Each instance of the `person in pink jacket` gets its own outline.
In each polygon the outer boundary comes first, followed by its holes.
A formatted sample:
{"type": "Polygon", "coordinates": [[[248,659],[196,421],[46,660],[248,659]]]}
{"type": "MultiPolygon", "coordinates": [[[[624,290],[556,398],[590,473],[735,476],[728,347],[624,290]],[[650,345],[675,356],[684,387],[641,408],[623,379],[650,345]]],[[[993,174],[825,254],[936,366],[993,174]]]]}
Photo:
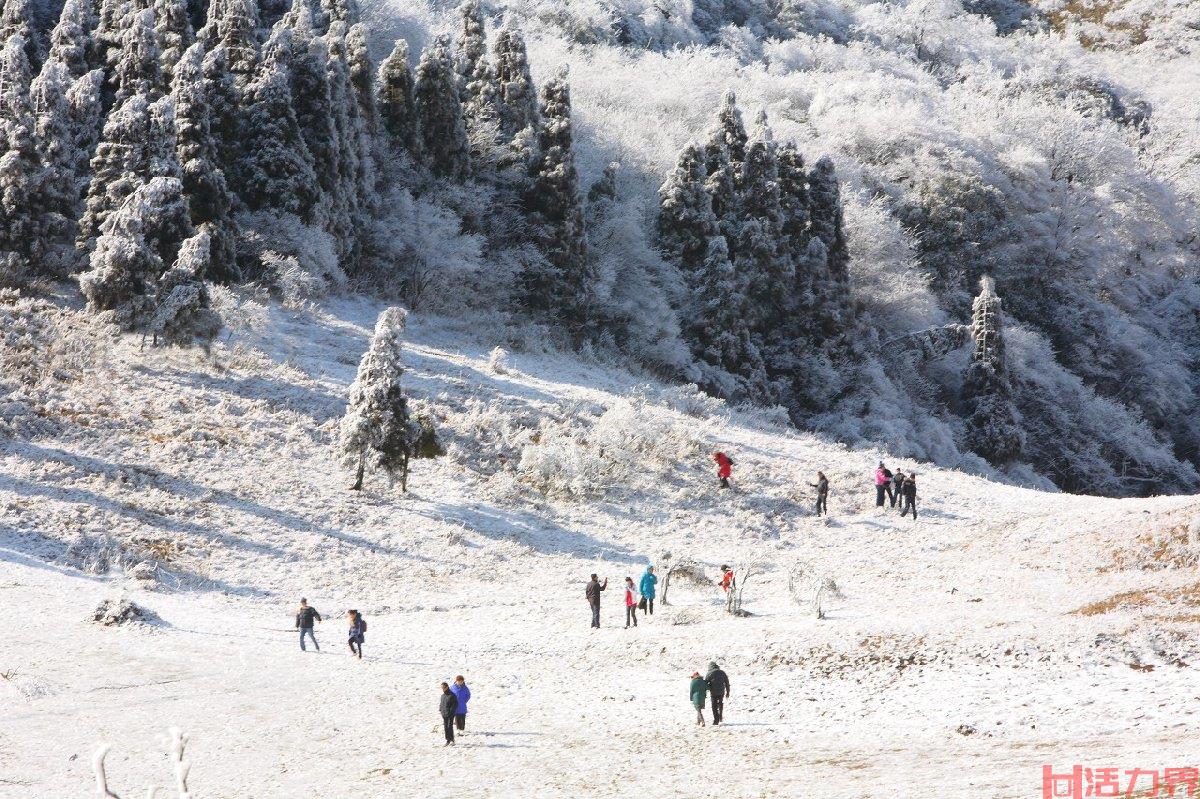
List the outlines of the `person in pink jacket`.
{"type": "Polygon", "coordinates": [[[626,629],[628,629],[631,622],[635,628],[638,624],[636,616],[638,597],[638,591],[631,577],[625,577],[626,584],[624,593],[626,610],[626,629]]]}
{"type": "Polygon", "coordinates": [[[891,484],[892,474],[881,461],[879,463],[874,475],[876,491],[876,503],[877,507],[884,507],[885,497],[894,505],[895,501],[891,484]]]}

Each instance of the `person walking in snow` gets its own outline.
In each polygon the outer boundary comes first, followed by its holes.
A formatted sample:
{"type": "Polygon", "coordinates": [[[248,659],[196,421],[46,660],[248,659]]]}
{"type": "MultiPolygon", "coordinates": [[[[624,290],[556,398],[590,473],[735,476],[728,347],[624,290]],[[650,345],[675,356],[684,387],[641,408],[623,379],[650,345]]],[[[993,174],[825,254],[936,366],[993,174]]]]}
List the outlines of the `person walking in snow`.
{"type": "Polygon", "coordinates": [[[471,696],[471,692],[462,675],[457,675],[454,680],[454,683],[449,687],[456,700],[456,710],[454,716],[455,725],[458,731],[465,731],[465,726],[468,702],[471,696]]]}
{"type": "Polygon", "coordinates": [[[705,680],[698,672],[693,672],[689,686],[689,697],[692,704],[696,711],[696,723],[700,726],[705,726],[706,724],[703,713],[705,703],[705,699],[709,689],[708,683],[705,680]]]}
{"type": "Polygon", "coordinates": [[[445,746],[455,746],[454,729],[454,720],[458,710],[457,698],[446,682],[441,682],[442,693],[439,702],[439,712],[442,718],[445,738],[445,746]]]}
{"type": "Polygon", "coordinates": [[[730,696],[730,685],[728,675],[714,662],[710,662],[705,679],[708,685],[712,705],[713,725],[719,725],[723,720],[723,707],[725,699],[730,696]]]}
{"type": "Polygon", "coordinates": [[[727,564],[722,564],[720,568],[722,575],[719,585],[726,594],[735,587],[735,580],[733,571],[727,564]]]}
{"type": "Polygon", "coordinates": [[[351,609],[348,614],[349,621],[348,636],[348,644],[351,652],[360,659],[362,658],[362,646],[365,641],[366,624],[365,620],[357,610],[351,609]]]}
{"type": "Polygon", "coordinates": [[[631,577],[625,577],[624,595],[626,614],[625,628],[628,629],[632,621],[632,626],[636,627],[638,623],[636,613],[637,609],[638,595],[637,589],[631,577]]]}
{"type": "Polygon", "coordinates": [[[875,472],[876,500],[876,506],[880,508],[884,507],[885,498],[892,498],[894,503],[891,482],[892,474],[881,460],[875,472]]]}
{"type": "Polygon", "coordinates": [[[901,516],[904,516],[911,510],[914,521],[917,517],[916,500],[917,491],[916,480],[916,474],[912,473],[907,476],[902,486],[903,503],[901,516]]]}
{"type": "Polygon", "coordinates": [[[654,573],[654,567],[650,564],[640,579],[639,588],[643,603],[645,603],[645,612],[650,615],[653,615],[653,606],[656,593],[656,585],[658,578],[654,573]]]}
{"type": "Polygon", "coordinates": [[[904,473],[898,469],[894,474],[892,478],[892,494],[890,507],[896,507],[897,504],[900,503],[902,490],[905,479],[904,473]]]}
{"type": "Polygon", "coordinates": [[[590,580],[585,589],[585,595],[592,611],[592,619],[591,628],[600,628],[600,600],[601,594],[607,587],[607,577],[604,582],[600,583],[597,575],[593,573],[590,580]]]}
{"type": "Polygon", "coordinates": [[[817,515],[828,514],[827,500],[829,484],[827,478],[822,471],[818,471],[817,476],[817,482],[809,485],[817,490],[816,509],[817,515]]]}
{"type": "Polygon", "coordinates": [[[298,612],[296,616],[295,624],[300,636],[300,646],[302,651],[306,651],[305,640],[306,635],[311,639],[315,649],[319,652],[319,646],[314,631],[314,620],[319,623],[323,620],[316,609],[308,605],[306,598],[301,598],[298,612]]]}
{"type": "Polygon", "coordinates": [[[719,451],[714,454],[713,458],[718,467],[717,475],[719,479],[721,488],[730,488],[729,480],[731,477],[731,473],[733,462],[725,453],[719,451]]]}

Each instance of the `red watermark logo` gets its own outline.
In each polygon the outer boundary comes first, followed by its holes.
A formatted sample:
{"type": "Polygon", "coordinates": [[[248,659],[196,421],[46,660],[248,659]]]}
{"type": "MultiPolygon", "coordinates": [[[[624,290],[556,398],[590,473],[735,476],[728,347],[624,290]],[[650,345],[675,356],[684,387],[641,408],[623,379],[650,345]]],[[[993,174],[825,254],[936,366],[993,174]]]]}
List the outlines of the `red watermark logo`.
{"type": "Polygon", "coordinates": [[[1042,799],[1086,799],[1092,797],[1160,797],[1167,799],[1178,797],[1200,797],[1200,769],[1194,767],[1155,769],[1086,768],[1080,765],[1073,766],[1069,772],[1056,773],[1051,765],[1044,765],[1042,771],[1042,799]]]}

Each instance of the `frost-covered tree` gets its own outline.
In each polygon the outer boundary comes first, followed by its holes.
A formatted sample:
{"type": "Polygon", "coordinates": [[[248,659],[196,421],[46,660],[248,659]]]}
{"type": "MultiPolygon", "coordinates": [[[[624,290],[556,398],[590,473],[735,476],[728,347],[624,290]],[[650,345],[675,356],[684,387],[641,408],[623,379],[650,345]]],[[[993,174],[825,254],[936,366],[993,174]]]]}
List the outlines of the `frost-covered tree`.
{"type": "Polygon", "coordinates": [[[704,388],[729,399],[764,398],[768,381],[759,342],[750,322],[748,281],[738,273],[730,260],[725,239],[719,235],[709,239],[703,267],[689,278],[691,302],[683,321],[684,333],[697,360],[708,367],[705,371],[704,388]]]}
{"type": "Polygon", "coordinates": [[[11,37],[20,37],[25,51],[25,56],[31,70],[40,69],[43,55],[37,28],[33,18],[33,8],[31,0],[4,0],[0,13],[0,48],[4,47],[11,37]]]}
{"type": "Polygon", "coordinates": [[[530,167],[530,185],[524,202],[535,224],[537,242],[546,259],[544,267],[527,270],[524,278],[527,305],[537,310],[546,311],[576,328],[587,320],[595,278],[588,268],[586,233],[574,154],[570,95],[566,69],[564,68],[543,86],[538,133],[539,152],[530,167]]]}
{"type": "Polygon", "coordinates": [[[73,173],[76,183],[76,195],[80,203],[86,191],[90,174],[90,162],[101,133],[103,118],[103,99],[104,69],[96,68],[76,79],[68,91],[67,97],[71,123],[71,128],[76,159],[72,166],[73,173]]]}
{"type": "Polygon", "coordinates": [[[17,128],[28,128],[30,124],[29,92],[32,76],[24,38],[19,35],[11,35],[0,49],[0,153],[9,147],[9,140],[17,128]]]}
{"type": "Polygon", "coordinates": [[[494,58],[500,105],[500,128],[502,135],[509,139],[535,125],[537,121],[537,94],[532,80],[525,42],[520,33],[506,26],[498,33],[494,47],[494,58]]]}
{"type": "Polygon", "coordinates": [[[221,329],[221,318],[211,307],[209,293],[205,279],[213,252],[219,248],[212,241],[210,226],[206,224],[192,236],[183,242],[174,265],[162,273],[155,288],[154,311],[147,325],[147,332],[153,335],[155,343],[178,346],[198,344],[206,347],[221,329]]]}
{"type": "Polygon", "coordinates": [[[731,248],[735,247],[740,229],[739,198],[737,188],[737,169],[731,160],[723,138],[714,136],[707,141],[704,148],[704,159],[706,175],[705,189],[710,198],[713,212],[717,220],[720,232],[725,237],[731,248]]]}
{"type": "Polygon", "coordinates": [[[0,158],[0,285],[22,285],[40,272],[46,243],[52,231],[46,229],[52,213],[45,206],[44,189],[48,176],[38,156],[34,140],[34,120],[28,104],[29,69],[24,38],[19,32],[8,37],[0,56],[0,98],[5,104],[0,110],[0,131],[4,136],[5,150],[0,158]]]}
{"type": "Polygon", "coordinates": [[[80,276],[81,288],[92,313],[111,312],[114,323],[124,330],[135,330],[151,322],[155,308],[154,295],[156,283],[165,268],[160,252],[178,251],[181,242],[174,242],[156,218],[161,213],[178,220],[178,209],[182,208],[182,186],[177,178],[154,178],[130,193],[115,211],[105,219],[101,233],[91,254],[89,270],[80,276]]]}
{"type": "Polygon", "coordinates": [[[312,157],[304,143],[294,112],[288,68],[291,29],[278,26],[267,48],[258,75],[249,88],[250,105],[246,118],[246,156],[236,182],[242,199],[251,210],[271,209],[295,214],[303,218],[309,217],[319,197],[317,181],[312,165],[312,157]]]}
{"type": "Polygon", "coordinates": [[[972,359],[964,378],[963,399],[967,413],[966,442],[970,449],[993,463],[1004,464],[1020,459],[1024,443],[1024,434],[1012,397],[1011,385],[1005,370],[1000,298],[996,295],[992,278],[986,277],[981,280],[981,290],[974,302],[970,329],[973,342],[972,359]]]}
{"type": "Polygon", "coordinates": [[[340,22],[345,30],[361,21],[361,11],[358,0],[320,0],[320,15],[323,25],[322,32],[327,32],[335,24],[340,22]]]}
{"type": "Polygon", "coordinates": [[[194,41],[194,33],[185,0],[152,0],[157,38],[160,49],[160,68],[167,84],[171,83],[175,66],[184,52],[194,41]]]}
{"type": "Polygon", "coordinates": [[[737,258],[742,264],[738,269],[750,279],[752,297],[761,330],[765,331],[782,323],[790,308],[794,279],[794,273],[790,254],[784,246],[780,183],[776,147],[765,113],[759,113],[753,138],[746,145],[740,180],[740,211],[744,221],[738,235],[737,258]]]}
{"type": "Polygon", "coordinates": [[[373,83],[374,73],[369,53],[367,32],[364,23],[358,23],[349,28],[346,37],[346,54],[349,76],[358,104],[360,116],[363,122],[365,135],[376,135],[378,128],[378,114],[373,83]]]}
{"type": "Polygon", "coordinates": [[[408,63],[409,46],[406,40],[398,38],[391,53],[380,66],[377,82],[378,97],[377,101],[382,127],[394,145],[408,151],[415,161],[420,157],[421,149],[419,122],[415,96],[415,81],[408,63]]]}
{"type": "Polygon", "coordinates": [[[58,20],[50,35],[50,47],[47,61],[56,61],[64,65],[72,79],[77,79],[100,65],[92,34],[97,22],[94,8],[90,0],[66,0],[63,6],[58,20]]]}
{"type": "Polygon", "coordinates": [[[448,41],[445,37],[440,37],[423,52],[416,73],[415,96],[425,161],[435,174],[455,180],[465,180],[470,174],[470,152],[466,126],[448,41]]]}
{"type": "Polygon", "coordinates": [[[690,272],[699,269],[704,263],[708,240],[719,233],[711,198],[705,185],[707,178],[703,150],[694,142],[689,144],[680,152],[675,168],[659,189],[660,209],[657,221],[658,243],[671,257],[677,258],[682,269],[690,272]]]}
{"type": "Polygon", "coordinates": [[[361,232],[365,224],[365,213],[372,208],[376,198],[374,164],[365,121],[361,115],[357,95],[350,76],[346,38],[347,30],[345,23],[335,20],[325,38],[329,46],[327,77],[329,87],[330,107],[338,154],[337,188],[327,209],[326,227],[338,243],[339,255],[350,273],[357,269],[361,255],[361,232]]]}
{"type": "Polygon", "coordinates": [[[460,27],[457,42],[457,53],[456,68],[459,78],[460,92],[466,118],[470,124],[493,122],[498,120],[500,112],[500,90],[496,73],[488,59],[485,24],[480,0],[468,0],[460,8],[460,27]]]}
{"type": "Polygon", "coordinates": [[[59,61],[48,60],[30,88],[30,102],[34,117],[34,136],[41,177],[36,198],[31,200],[36,212],[42,215],[41,229],[45,239],[42,243],[44,254],[40,271],[44,274],[62,275],[71,272],[74,261],[74,238],[75,220],[80,216],[80,181],[76,170],[81,161],[69,96],[73,83],[67,67],[59,61]]]}
{"type": "Polygon", "coordinates": [[[777,163],[779,183],[779,198],[782,221],[781,232],[784,238],[784,244],[796,270],[797,290],[801,292],[811,292],[811,279],[803,269],[809,236],[809,198],[806,169],[803,156],[793,142],[786,142],[777,149],[777,163]]]}
{"type": "Polygon", "coordinates": [[[197,40],[205,49],[203,68],[205,94],[209,108],[210,124],[212,134],[217,146],[218,163],[228,178],[234,170],[238,170],[244,151],[243,130],[246,101],[242,93],[235,88],[233,76],[229,68],[229,53],[226,47],[218,43],[210,51],[201,36],[197,40]]]}
{"type": "MultiPolygon", "coordinates": [[[[737,105],[735,93],[731,90],[724,94],[721,107],[718,111],[716,123],[710,134],[710,142],[723,144],[736,171],[740,171],[743,160],[744,161],[749,137],[745,128],[741,113],[737,105]]],[[[710,174],[715,170],[716,165],[709,162],[708,166],[710,174]]]]}
{"type": "Polygon", "coordinates": [[[176,63],[172,85],[172,94],[176,117],[176,150],[181,167],[183,192],[187,198],[191,222],[194,227],[206,229],[206,241],[212,248],[205,261],[205,275],[218,282],[231,282],[240,278],[235,246],[236,227],[232,217],[232,198],[223,172],[218,163],[218,150],[212,136],[210,113],[203,72],[204,58],[203,44],[196,42],[187,49],[176,63]]]}
{"type": "Polygon", "coordinates": [[[840,194],[840,187],[832,160],[826,156],[818,160],[809,175],[810,214],[812,235],[820,239],[827,250],[829,276],[836,282],[844,284],[849,278],[849,257],[843,222],[843,211],[840,194]]]}
{"type": "Polygon", "coordinates": [[[151,9],[146,9],[130,17],[127,28],[122,37],[122,47],[114,72],[115,81],[117,89],[115,102],[119,105],[132,96],[141,95],[152,101],[161,97],[165,86],[160,60],[161,52],[155,27],[155,12],[151,9]]]}
{"type": "Polygon", "coordinates": [[[237,100],[244,99],[256,73],[259,47],[258,32],[259,28],[258,9],[255,0],[211,0],[206,24],[197,34],[197,39],[203,43],[207,52],[211,54],[221,48],[224,52],[225,68],[230,77],[237,100]]]}
{"type": "Polygon", "coordinates": [[[370,346],[360,362],[355,380],[350,386],[347,412],[340,425],[338,448],[345,463],[357,471],[353,490],[361,490],[366,468],[382,468],[393,481],[398,477],[405,488],[409,460],[414,453],[419,435],[409,415],[407,400],[401,382],[404,370],[402,358],[402,337],[407,313],[401,308],[393,307],[384,311],[379,317],[370,346]]]}
{"type": "Polygon", "coordinates": [[[179,177],[180,169],[175,153],[174,106],[169,96],[150,104],[145,96],[138,95],[130,98],[111,112],[106,120],[101,138],[91,162],[91,179],[88,189],[84,214],[80,222],[78,244],[84,252],[90,249],[91,242],[99,233],[107,215],[121,204],[136,188],[154,177],[179,177]]]}

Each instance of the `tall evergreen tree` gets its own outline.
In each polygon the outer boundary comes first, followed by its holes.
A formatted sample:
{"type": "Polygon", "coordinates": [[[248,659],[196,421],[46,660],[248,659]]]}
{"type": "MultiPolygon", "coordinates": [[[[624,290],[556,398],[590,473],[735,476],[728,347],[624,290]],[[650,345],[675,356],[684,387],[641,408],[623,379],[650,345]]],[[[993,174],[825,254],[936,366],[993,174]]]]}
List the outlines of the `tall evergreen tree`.
{"type": "Polygon", "coordinates": [[[780,194],[780,206],[782,214],[782,233],[792,260],[797,270],[798,290],[811,291],[810,281],[802,268],[804,255],[807,249],[809,234],[809,199],[806,170],[803,157],[794,143],[788,142],[778,148],[777,154],[780,194]]]}
{"type": "Polygon", "coordinates": [[[311,212],[320,196],[310,154],[305,146],[293,108],[288,64],[290,53],[290,28],[278,26],[267,48],[257,77],[250,87],[249,96],[251,101],[246,120],[246,154],[242,173],[236,178],[240,196],[251,210],[272,209],[293,213],[311,222],[311,212]]]}
{"type": "Polygon", "coordinates": [[[197,41],[187,49],[176,64],[172,88],[172,96],[176,111],[176,148],[181,167],[183,192],[187,199],[192,224],[207,231],[204,241],[212,248],[205,261],[205,275],[218,282],[232,282],[240,278],[235,249],[236,227],[231,215],[232,200],[223,171],[218,164],[217,148],[212,136],[210,115],[203,73],[204,55],[203,45],[197,41]]]}
{"type": "Polygon", "coordinates": [[[329,31],[335,23],[342,23],[345,30],[361,21],[361,12],[358,0],[320,0],[320,8],[323,26],[320,32],[323,34],[329,31]]]}
{"type": "Polygon", "coordinates": [[[440,37],[423,52],[416,74],[415,95],[424,153],[428,164],[435,174],[455,180],[464,180],[469,176],[470,168],[469,148],[466,126],[447,39],[440,37]]]}
{"type": "Polygon", "coordinates": [[[41,66],[43,54],[39,42],[38,31],[33,19],[31,0],[4,0],[0,14],[0,49],[4,46],[11,37],[20,36],[25,50],[25,56],[31,72],[38,70],[41,66]]]}
{"type": "MultiPolygon", "coordinates": [[[[737,105],[735,92],[729,90],[723,96],[722,105],[718,112],[716,124],[710,134],[710,141],[723,144],[736,171],[740,171],[742,163],[745,159],[748,137],[740,111],[737,105]]],[[[710,174],[715,171],[716,164],[708,163],[710,174]]]]}
{"type": "Polygon", "coordinates": [[[24,37],[18,34],[10,36],[0,48],[0,155],[11,145],[10,140],[18,128],[25,128],[28,136],[31,123],[31,110],[29,106],[29,90],[32,77],[24,37]]]}
{"type": "Polygon", "coordinates": [[[495,43],[494,56],[500,104],[500,129],[503,136],[510,139],[523,131],[536,125],[537,119],[537,96],[531,76],[525,42],[520,33],[506,26],[499,33],[495,43]]]}
{"type": "Polygon", "coordinates": [[[329,82],[329,53],[324,40],[316,35],[313,25],[313,12],[306,0],[296,0],[286,20],[292,31],[290,74],[292,99],[298,125],[306,146],[312,157],[315,171],[321,193],[322,218],[327,219],[332,212],[340,186],[341,162],[338,134],[335,126],[329,82]]]}
{"type": "Polygon", "coordinates": [[[569,86],[565,68],[543,86],[539,135],[539,152],[530,169],[530,186],[524,201],[535,221],[539,246],[547,261],[545,268],[527,272],[525,279],[528,304],[534,309],[547,311],[577,329],[587,321],[590,299],[595,280],[589,269],[585,228],[574,155],[569,86]]]}
{"type": "Polygon", "coordinates": [[[80,222],[78,244],[83,251],[90,251],[108,216],[124,203],[125,199],[139,187],[156,177],[178,178],[181,171],[175,154],[174,107],[169,97],[151,103],[145,95],[135,95],[113,110],[106,119],[100,141],[91,162],[91,179],[88,189],[84,214],[80,222]]]}
{"type": "Polygon", "coordinates": [[[378,129],[378,113],[373,82],[374,72],[369,54],[368,39],[365,26],[360,22],[349,28],[345,41],[347,63],[350,81],[353,86],[359,109],[359,115],[364,123],[366,135],[374,136],[378,129]]]}
{"type": "Polygon", "coordinates": [[[374,174],[364,122],[360,115],[356,93],[350,77],[346,39],[347,28],[344,22],[333,21],[325,38],[329,46],[328,81],[330,96],[330,113],[333,120],[338,152],[337,188],[330,208],[327,229],[338,243],[339,254],[349,273],[358,268],[361,253],[360,233],[364,224],[363,212],[373,200],[374,174]]]}
{"type": "Polygon", "coordinates": [[[726,239],[733,255],[740,232],[741,218],[737,185],[737,170],[730,158],[728,149],[721,137],[710,137],[704,148],[704,160],[706,175],[705,188],[711,200],[713,212],[718,222],[720,232],[726,239]]]}
{"type": "Polygon", "coordinates": [[[378,92],[377,101],[382,127],[395,145],[408,151],[415,160],[419,159],[421,143],[418,116],[415,97],[415,81],[408,63],[408,42],[398,38],[391,53],[380,66],[377,82],[378,92]]]}
{"type": "Polygon", "coordinates": [[[47,175],[39,160],[34,139],[34,122],[28,102],[30,73],[24,37],[18,32],[9,36],[0,52],[0,122],[0,132],[3,136],[4,151],[0,156],[0,285],[21,285],[40,274],[45,245],[50,233],[46,228],[48,216],[42,202],[47,175]]]}
{"type": "Polygon", "coordinates": [[[708,241],[719,233],[717,221],[712,205],[712,200],[705,186],[707,177],[703,152],[697,143],[688,144],[680,153],[675,168],[659,189],[661,205],[657,223],[658,242],[665,251],[678,260],[684,272],[694,272],[701,268],[705,261],[708,241]]]}
{"type": "Polygon", "coordinates": [[[849,278],[848,266],[849,262],[848,248],[843,228],[843,212],[840,194],[840,187],[832,160],[827,156],[820,159],[809,174],[810,210],[812,235],[820,239],[824,245],[828,255],[828,268],[830,277],[837,283],[846,283],[849,278]]]}
{"type": "Polygon", "coordinates": [[[460,8],[460,25],[457,47],[456,71],[459,77],[459,85],[465,116],[470,124],[498,122],[500,114],[500,90],[496,73],[488,59],[485,23],[480,0],[467,0],[460,8]]]}
{"type": "Polygon", "coordinates": [[[995,464],[1005,464],[1020,458],[1025,439],[1012,397],[1011,385],[1005,371],[1000,299],[995,293],[992,278],[984,277],[981,281],[981,291],[974,301],[970,330],[973,341],[972,360],[964,377],[963,398],[967,414],[966,427],[966,443],[970,449],[995,464]]]}
{"type": "Polygon", "coordinates": [[[226,68],[231,78],[235,96],[239,102],[244,100],[256,73],[259,47],[258,34],[259,25],[258,8],[255,0],[211,0],[206,23],[196,36],[210,55],[223,48],[226,68]]]}
{"type": "Polygon", "coordinates": [[[161,53],[155,28],[155,17],[153,9],[146,9],[129,18],[127,28],[122,38],[123,46],[115,68],[116,100],[117,105],[134,95],[143,95],[153,102],[162,96],[165,85],[160,62],[161,53]]]}
{"type": "Polygon", "coordinates": [[[156,32],[160,48],[160,66],[165,82],[169,85],[172,79],[175,66],[184,52],[192,43],[195,38],[187,7],[186,0],[153,0],[156,32]]]}
{"type": "Polygon", "coordinates": [[[64,275],[72,271],[74,260],[74,227],[81,210],[79,206],[78,177],[75,170],[80,158],[76,150],[76,133],[74,129],[69,98],[72,82],[68,68],[59,61],[48,60],[30,87],[30,100],[34,115],[34,134],[39,165],[44,171],[35,205],[37,211],[43,215],[42,227],[46,240],[43,244],[46,251],[45,263],[41,271],[48,274],[64,275]]]}
{"type": "Polygon", "coordinates": [[[93,4],[88,0],[66,0],[57,23],[50,34],[50,48],[47,61],[56,61],[64,65],[72,79],[77,79],[100,65],[92,35],[97,22],[93,4]]]}
{"type": "Polygon", "coordinates": [[[751,281],[751,291],[760,330],[764,332],[781,324],[788,311],[794,285],[794,273],[790,254],[783,245],[783,218],[776,146],[764,112],[759,114],[753,137],[746,146],[740,181],[740,209],[744,221],[738,239],[739,266],[751,281]]]}
{"type": "Polygon", "coordinates": [[[76,206],[79,211],[72,216],[77,219],[82,207],[81,203],[90,178],[90,163],[101,134],[103,119],[103,102],[104,70],[97,67],[75,80],[67,93],[75,158],[72,169],[76,185],[76,206]]]}

